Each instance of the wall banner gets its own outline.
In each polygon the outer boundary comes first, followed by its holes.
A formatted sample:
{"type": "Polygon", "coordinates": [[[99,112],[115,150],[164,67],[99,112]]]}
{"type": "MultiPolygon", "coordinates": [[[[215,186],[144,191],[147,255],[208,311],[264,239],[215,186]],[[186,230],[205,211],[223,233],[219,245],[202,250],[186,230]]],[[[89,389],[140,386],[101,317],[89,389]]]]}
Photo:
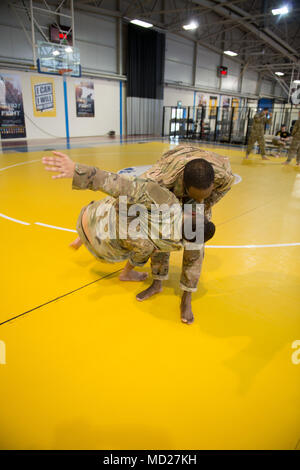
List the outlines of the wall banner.
{"type": "Polygon", "coordinates": [[[33,102],[33,106],[34,116],[39,117],[56,117],[56,107],[55,90],[54,79],[50,77],[46,78],[37,76],[32,76],[31,79],[32,92],[33,102]]]}
{"type": "Polygon", "coordinates": [[[230,106],[231,101],[231,97],[229,96],[222,96],[221,103],[221,107],[224,108],[229,108],[230,106]]]}
{"type": "Polygon", "coordinates": [[[77,117],[95,117],[94,106],[94,83],[89,80],[83,80],[76,83],[75,91],[76,99],[76,111],[77,117]]]}
{"type": "Polygon", "coordinates": [[[217,106],[218,100],[218,96],[210,96],[209,99],[209,118],[215,118],[216,116],[217,106]]]}
{"type": "Polygon", "coordinates": [[[233,98],[232,100],[233,116],[233,120],[237,120],[239,113],[238,113],[240,102],[241,101],[237,98],[233,98]]]}
{"type": "Polygon", "coordinates": [[[26,137],[26,133],[24,113],[21,83],[18,75],[0,73],[0,131],[1,139],[16,138],[22,138],[26,137]]]}

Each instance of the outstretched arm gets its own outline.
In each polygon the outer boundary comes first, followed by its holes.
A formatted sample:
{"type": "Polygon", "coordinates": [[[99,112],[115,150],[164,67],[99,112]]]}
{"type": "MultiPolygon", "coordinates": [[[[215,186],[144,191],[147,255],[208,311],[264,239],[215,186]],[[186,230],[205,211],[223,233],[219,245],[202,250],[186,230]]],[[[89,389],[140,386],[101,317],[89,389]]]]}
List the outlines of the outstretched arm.
{"type": "Polygon", "coordinates": [[[52,176],[53,179],[68,178],[73,178],[74,173],[76,164],[70,159],[67,155],[60,152],[52,151],[54,157],[43,157],[42,161],[47,171],[59,173],[52,176]]]}
{"type": "Polygon", "coordinates": [[[72,185],[73,189],[89,189],[95,191],[99,190],[114,197],[118,197],[121,195],[126,195],[130,196],[136,193],[137,181],[120,175],[102,170],[92,166],[78,164],[74,162],[65,154],[58,152],[53,152],[54,156],[52,157],[43,157],[43,162],[47,171],[59,173],[51,177],[54,179],[63,178],[73,178],[72,185]]]}

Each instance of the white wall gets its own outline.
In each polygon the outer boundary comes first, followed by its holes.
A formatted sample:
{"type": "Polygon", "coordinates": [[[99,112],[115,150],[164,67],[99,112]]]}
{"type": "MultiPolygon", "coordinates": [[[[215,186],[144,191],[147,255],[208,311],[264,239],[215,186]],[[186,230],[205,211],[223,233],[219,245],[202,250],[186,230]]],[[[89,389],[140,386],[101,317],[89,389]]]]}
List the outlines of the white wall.
{"type": "Polygon", "coordinates": [[[242,86],[242,92],[245,93],[256,94],[257,83],[258,79],[258,73],[254,71],[250,70],[246,70],[243,77],[242,86]]]}
{"type": "Polygon", "coordinates": [[[279,84],[276,84],[275,89],[275,96],[279,97],[283,97],[286,98],[287,96],[287,94],[279,84]]]}
{"type": "Polygon", "coordinates": [[[119,135],[120,103],[119,101],[120,97],[120,87],[119,82],[99,79],[93,79],[94,84],[95,102],[95,117],[76,117],[75,84],[79,79],[69,77],[67,81],[68,89],[68,103],[70,124],[70,136],[94,136],[105,135],[111,130],[115,130],[117,135],[119,135]]]}
{"type": "Polygon", "coordinates": [[[193,66],[193,62],[194,46],[193,42],[173,35],[167,35],[166,40],[165,65],[165,81],[181,82],[184,84],[192,84],[193,66]]]}
{"type": "Polygon", "coordinates": [[[213,88],[217,88],[219,84],[219,79],[217,76],[217,68],[220,64],[220,55],[209,50],[201,46],[198,46],[197,61],[196,82],[196,86],[203,87],[213,88]]]}
{"type": "Polygon", "coordinates": [[[116,32],[117,24],[116,19],[112,18],[96,16],[92,16],[88,14],[84,14],[80,12],[75,14],[76,46],[80,48],[81,64],[83,69],[85,70],[112,73],[117,73],[117,49],[116,32]]]}
{"type": "Polygon", "coordinates": [[[224,55],[223,61],[223,65],[227,67],[228,67],[228,74],[226,78],[222,78],[221,81],[221,89],[224,90],[236,92],[240,91],[239,90],[239,82],[240,78],[241,68],[240,64],[234,61],[233,61],[224,55]]]}
{"type": "Polygon", "coordinates": [[[269,95],[273,94],[272,93],[272,87],[273,83],[271,81],[263,79],[262,82],[261,86],[260,95],[263,96],[264,94],[269,95]]]}
{"type": "Polygon", "coordinates": [[[194,93],[192,90],[176,89],[178,88],[165,87],[164,90],[164,106],[176,106],[178,101],[182,101],[182,106],[193,106],[194,98],[194,93]]]}
{"type": "MultiPolygon", "coordinates": [[[[106,135],[109,130],[115,130],[118,136],[120,132],[119,122],[120,118],[120,81],[93,78],[95,97],[95,117],[76,117],[75,85],[81,78],[67,77],[68,114],[69,118],[69,129],[71,137],[106,135]]],[[[58,76],[51,75],[54,80],[55,85],[56,107],[56,117],[34,117],[33,108],[31,81],[31,76],[38,76],[47,79],[47,75],[28,72],[9,71],[4,69],[0,69],[0,74],[13,75],[18,75],[20,79],[22,90],[27,138],[32,139],[40,139],[52,137],[66,137],[65,124],[64,95],[63,90],[63,78],[58,76]]],[[[123,83],[123,135],[125,131],[125,112],[126,88],[123,83]]]]}

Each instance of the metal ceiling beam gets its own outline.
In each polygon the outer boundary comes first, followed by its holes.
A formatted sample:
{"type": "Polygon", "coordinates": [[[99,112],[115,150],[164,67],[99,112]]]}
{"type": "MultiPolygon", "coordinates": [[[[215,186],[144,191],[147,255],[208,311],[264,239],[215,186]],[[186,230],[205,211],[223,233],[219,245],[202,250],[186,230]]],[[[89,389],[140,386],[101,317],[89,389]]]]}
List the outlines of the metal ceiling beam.
{"type": "Polygon", "coordinates": [[[257,68],[265,68],[269,67],[284,68],[291,68],[295,66],[299,68],[300,70],[300,63],[275,63],[271,64],[266,64],[256,65],[257,68]]]}
{"type": "MultiPolygon", "coordinates": [[[[186,12],[197,12],[201,13],[206,12],[213,10],[214,7],[210,7],[196,6],[192,7],[192,6],[187,7],[185,5],[184,7],[176,8],[171,8],[165,9],[165,8],[157,10],[153,10],[146,12],[145,12],[144,16],[149,16],[152,14],[168,14],[186,12]]],[[[232,5],[236,3],[240,3],[247,0],[234,0],[226,2],[226,6],[232,5]]]]}
{"type": "Polygon", "coordinates": [[[221,16],[229,19],[233,19],[241,25],[245,29],[251,32],[257,37],[267,44],[273,49],[279,52],[284,56],[289,58],[293,62],[297,61],[297,54],[293,55],[290,51],[290,46],[283,41],[279,41],[274,39],[270,36],[252,24],[244,21],[244,17],[248,16],[247,12],[235,6],[229,4],[226,8],[221,4],[225,2],[217,0],[218,4],[213,3],[211,0],[194,0],[194,3],[198,4],[205,7],[209,7],[215,12],[221,16]]]}
{"type": "Polygon", "coordinates": [[[279,84],[286,94],[288,97],[289,93],[289,88],[286,83],[272,72],[272,70],[270,70],[272,78],[276,80],[278,84],[279,84]]]}

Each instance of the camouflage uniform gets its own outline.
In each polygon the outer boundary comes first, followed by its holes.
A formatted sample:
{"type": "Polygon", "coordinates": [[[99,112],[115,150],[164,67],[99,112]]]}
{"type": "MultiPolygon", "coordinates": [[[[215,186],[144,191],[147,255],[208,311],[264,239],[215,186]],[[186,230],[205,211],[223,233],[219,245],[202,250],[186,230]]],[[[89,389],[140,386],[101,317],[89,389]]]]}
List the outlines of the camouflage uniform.
{"type": "MultiPolygon", "coordinates": [[[[211,208],[217,202],[229,191],[235,179],[231,169],[229,159],[213,152],[207,151],[195,146],[187,145],[182,145],[175,148],[164,153],[157,163],[142,175],[142,177],[152,180],[167,188],[174,193],[181,203],[196,203],[188,195],[183,182],[184,167],[190,160],[202,158],[212,164],[215,174],[213,190],[210,196],[204,200],[205,210],[205,216],[209,221],[211,218],[211,208]]],[[[204,246],[199,250],[189,250],[189,244],[185,243],[184,248],[180,286],[184,291],[194,292],[197,290],[197,286],[200,275],[204,253],[204,246]]],[[[168,279],[169,263],[170,253],[158,252],[151,255],[151,263],[153,279],[163,280],[168,279]]]]}
{"type": "MultiPolygon", "coordinates": [[[[89,251],[97,258],[110,262],[116,262],[128,259],[133,266],[143,266],[155,250],[173,251],[182,249],[181,232],[180,239],[163,239],[160,231],[161,225],[157,228],[156,232],[149,220],[148,214],[154,204],[167,204],[169,207],[179,202],[173,193],[153,182],[138,178],[130,178],[122,176],[85,165],[76,164],[72,185],[73,189],[90,189],[95,191],[99,190],[110,195],[104,199],[92,202],[81,211],[77,224],[77,231],[82,241],[89,251]],[[126,216],[129,206],[136,204],[142,204],[147,210],[147,214],[140,212],[139,217],[139,226],[141,234],[144,238],[133,239],[128,235],[122,236],[120,231],[125,228],[127,234],[129,225],[137,216],[127,217],[124,221],[126,228],[121,222],[121,230],[119,223],[121,218],[119,196],[127,196],[126,216]],[[89,232],[89,240],[84,232],[82,224],[82,216],[86,209],[89,232]],[[114,238],[108,236],[109,227],[115,229],[114,238]]],[[[180,222],[183,214],[171,212],[171,224],[180,222]]],[[[163,214],[160,220],[164,221],[163,214]]]]}
{"type": "Polygon", "coordinates": [[[298,119],[294,125],[292,132],[292,136],[293,136],[291,144],[289,149],[287,161],[290,162],[296,153],[296,160],[299,165],[300,163],[300,119],[298,119]]]}
{"type": "Polygon", "coordinates": [[[258,142],[260,149],[261,156],[265,156],[265,143],[264,136],[265,128],[265,124],[270,124],[272,120],[271,116],[268,120],[263,112],[258,113],[254,116],[251,130],[249,138],[248,143],[246,154],[250,154],[253,147],[256,142],[258,142]]]}
{"type": "Polygon", "coordinates": [[[274,137],[272,140],[272,144],[280,149],[280,151],[286,146],[286,142],[282,141],[279,136],[278,137],[274,137]]]}

